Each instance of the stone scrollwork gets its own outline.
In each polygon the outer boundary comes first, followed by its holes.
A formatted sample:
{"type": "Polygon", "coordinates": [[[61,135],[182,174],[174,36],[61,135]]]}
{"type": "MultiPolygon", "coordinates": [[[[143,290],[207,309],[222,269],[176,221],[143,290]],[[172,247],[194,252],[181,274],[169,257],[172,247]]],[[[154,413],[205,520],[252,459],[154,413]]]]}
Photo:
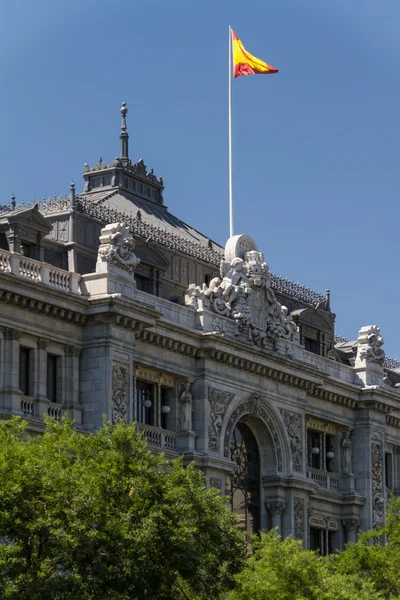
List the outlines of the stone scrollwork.
{"type": "Polygon", "coordinates": [[[260,419],[267,425],[275,447],[277,464],[277,470],[282,472],[283,458],[283,453],[279,435],[274,423],[261,397],[257,395],[252,395],[249,399],[242,403],[235,409],[230,417],[226,428],[224,442],[224,456],[229,457],[231,439],[234,427],[239,419],[247,414],[260,419]]]}
{"type": "Polygon", "coordinates": [[[133,251],[135,244],[134,240],[127,225],[123,223],[114,223],[108,225],[101,230],[99,251],[98,252],[98,263],[107,263],[118,267],[133,275],[136,267],[140,261],[136,256],[133,251]]]}
{"type": "Polygon", "coordinates": [[[280,410],[290,439],[291,448],[292,452],[293,466],[294,471],[301,472],[302,470],[302,458],[303,454],[302,445],[302,416],[297,413],[292,413],[285,410],[280,410]]]}
{"type": "Polygon", "coordinates": [[[373,526],[382,526],[384,523],[384,503],[383,490],[382,467],[382,446],[380,442],[374,441],[371,445],[371,462],[372,484],[373,519],[373,526]]]}
{"type": "Polygon", "coordinates": [[[112,374],[112,423],[115,424],[120,420],[126,422],[127,415],[128,393],[128,367],[120,365],[113,365],[112,374]]]}
{"type": "Polygon", "coordinates": [[[225,259],[220,262],[220,277],[213,278],[209,285],[198,286],[192,285],[188,289],[186,297],[187,303],[199,309],[209,309],[218,315],[228,317],[234,320],[236,324],[236,335],[245,335],[249,341],[263,348],[269,340],[274,344],[280,339],[295,341],[299,340],[297,327],[289,313],[287,308],[278,302],[271,285],[271,274],[262,254],[256,250],[254,242],[250,245],[248,236],[235,236],[227,241],[225,259]],[[241,238],[246,238],[246,244],[241,244],[241,238]],[[231,244],[234,239],[235,245],[231,244]]]}
{"type": "Polygon", "coordinates": [[[384,341],[380,333],[380,328],[374,325],[361,328],[358,337],[358,348],[359,358],[363,361],[376,363],[381,366],[383,366],[385,359],[385,353],[382,347],[384,341]]]}
{"type": "Polygon", "coordinates": [[[233,398],[235,394],[209,387],[208,392],[208,396],[210,407],[210,418],[208,432],[208,445],[209,449],[215,452],[219,452],[220,440],[220,436],[224,415],[229,404],[233,398]]]}
{"type": "Polygon", "coordinates": [[[294,500],[294,535],[295,539],[300,539],[301,541],[304,537],[304,499],[295,497],[294,500]]]}

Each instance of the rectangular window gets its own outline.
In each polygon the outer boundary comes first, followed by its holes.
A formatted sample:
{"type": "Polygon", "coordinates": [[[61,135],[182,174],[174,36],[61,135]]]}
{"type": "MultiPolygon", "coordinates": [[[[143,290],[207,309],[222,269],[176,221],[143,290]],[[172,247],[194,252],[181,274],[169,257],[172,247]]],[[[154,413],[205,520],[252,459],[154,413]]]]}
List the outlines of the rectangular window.
{"type": "Polygon", "coordinates": [[[310,541],[309,539],[310,550],[313,550],[317,552],[322,556],[329,554],[333,551],[332,532],[327,530],[314,527],[310,527],[310,541]]]}
{"type": "Polygon", "coordinates": [[[138,381],[136,383],[136,421],[144,424],[153,425],[154,404],[155,398],[154,389],[155,385],[144,382],[138,381]]]}
{"type": "Polygon", "coordinates": [[[386,487],[390,490],[394,489],[393,488],[393,455],[390,453],[385,453],[385,479],[386,487]]]}
{"type": "Polygon", "coordinates": [[[319,355],[321,354],[320,341],[316,340],[306,337],[305,336],[304,341],[305,350],[315,354],[319,355]]]}
{"type": "Polygon", "coordinates": [[[20,347],[20,354],[19,377],[19,386],[22,393],[27,396],[31,396],[30,383],[30,364],[31,350],[28,348],[20,347]]]}
{"type": "Polygon", "coordinates": [[[59,379],[60,357],[55,355],[47,354],[47,395],[48,399],[52,402],[59,402],[59,384],[58,386],[59,379]]]}

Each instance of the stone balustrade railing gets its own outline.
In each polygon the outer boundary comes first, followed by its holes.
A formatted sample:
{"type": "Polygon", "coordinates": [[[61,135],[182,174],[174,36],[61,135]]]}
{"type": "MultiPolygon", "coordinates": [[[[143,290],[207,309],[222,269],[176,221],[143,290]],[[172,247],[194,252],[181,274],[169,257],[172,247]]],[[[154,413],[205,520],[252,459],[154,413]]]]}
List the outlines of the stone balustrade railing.
{"type": "Polygon", "coordinates": [[[60,291],[77,294],[81,293],[79,284],[81,277],[78,273],[73,273],[33,259],[24,256],[18,253],[14,253],[4,250],[0,250],[0,273],[9,273],[21,278],[45,284],[60,291]]]}
{"type": "Polygon", "coordinates": [[[163,451],[167,450],[174,451],[176,450],[176,432],[171,431],[148,425],[141,423],[137,423],[137,429],[139,432],[143,432],[143,437],[147,440],[149,447],[163,451]]]}
{"type": "Polygon", "coordinates": [[[309,467],[307,473],[308,478],[318,484],[321,488],[326,489],[332,491],[339,491],[339,475],[337,474],[309,467]]]}

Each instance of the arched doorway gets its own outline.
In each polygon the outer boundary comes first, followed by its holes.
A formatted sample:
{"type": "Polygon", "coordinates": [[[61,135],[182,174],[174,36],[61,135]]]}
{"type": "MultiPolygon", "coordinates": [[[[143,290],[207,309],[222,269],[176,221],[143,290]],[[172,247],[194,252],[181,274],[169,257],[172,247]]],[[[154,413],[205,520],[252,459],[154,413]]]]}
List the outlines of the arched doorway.
{"type": "Polygon", "coordinates": [[[260,455],[258,445],[255,437],[250,428],[244,420],[240,420],[233,429],[231,440],[230,453],[230,458],[236,465],[235,471],[230,477],[229,482],[232,511],[238,516],[239,522],[239,527],[248,543],[252,535],[260,530],[260,455]]]}

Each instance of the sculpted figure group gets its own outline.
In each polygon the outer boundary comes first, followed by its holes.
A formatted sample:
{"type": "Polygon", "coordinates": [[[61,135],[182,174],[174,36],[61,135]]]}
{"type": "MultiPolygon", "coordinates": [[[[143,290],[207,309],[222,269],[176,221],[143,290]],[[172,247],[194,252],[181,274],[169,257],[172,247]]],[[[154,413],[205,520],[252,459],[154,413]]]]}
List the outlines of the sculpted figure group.
{"type": "Polygon", "coordinates": [[[247,334],[250,341],[260,346],[265,346],[268,340],[274,343],[280,338],[297,342],[298,336],[297,327],[287,309],[278,302],[271,287],[269,270],[262,253],[255,250],[251,250],[243,254],[243,258],[236,256],[229,261],[222,259],[220,269],[220,277],[214,277],[208,286],[196,287],[192,286],[189,290],[189,295],[193,304],[197,304],[200,298],[204,308],[208,308],[219,315],[229,317],[235,320],[237,335],[247,334]]]}

